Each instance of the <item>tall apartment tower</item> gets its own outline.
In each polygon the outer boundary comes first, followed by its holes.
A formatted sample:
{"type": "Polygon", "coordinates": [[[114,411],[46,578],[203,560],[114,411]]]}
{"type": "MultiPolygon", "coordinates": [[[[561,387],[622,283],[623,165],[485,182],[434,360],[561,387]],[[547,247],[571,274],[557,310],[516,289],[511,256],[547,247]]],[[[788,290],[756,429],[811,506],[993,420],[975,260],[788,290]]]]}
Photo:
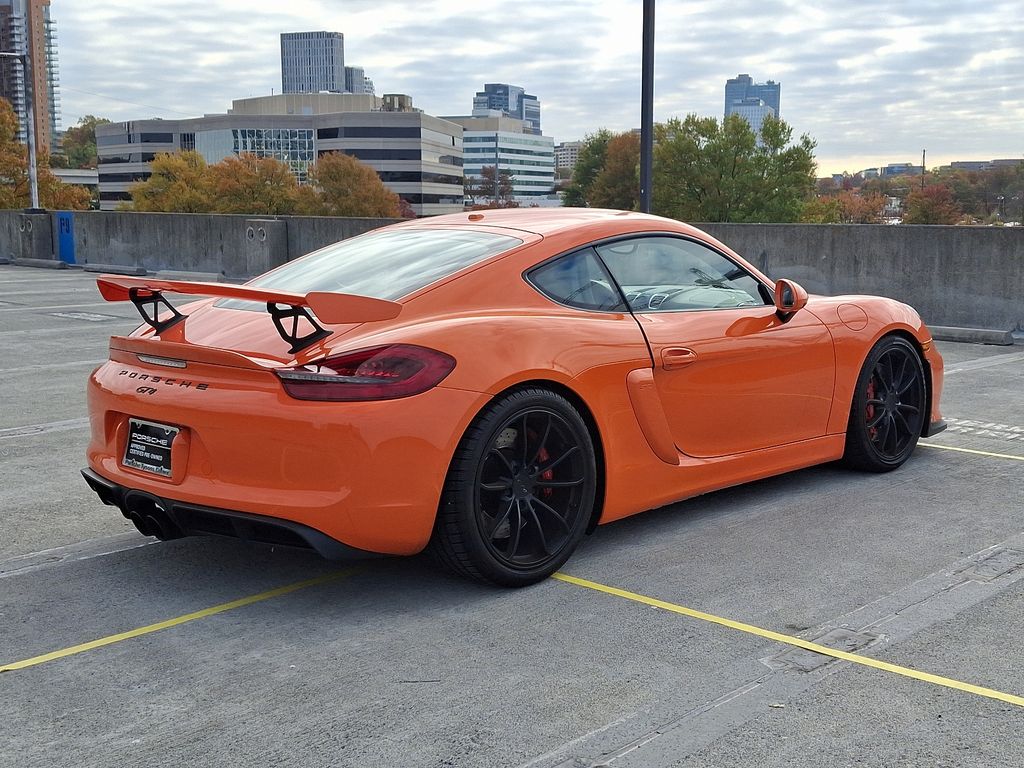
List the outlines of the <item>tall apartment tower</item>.
{"type": "Polygon", "coordinates": [[[473,102],[472,117],[493,117],[495,113],[525,121],[529,124],[533,134],[541,136],[540,111],[540,103],[537,97],[525,93],[524,88],[508,84],[489,83],[484,85],[484,90],[476,93],[473,102]]]}
{"type": "Polygon", "coordinates": [[[344,35],[338,32],[317,31],[313,32],[284,33],[280,34],[281,52],[282,84],[283,93],[345,92],[346,86],[344,55],[344,35]]]}
{"type": "MultiPolygon", "coordinates": [[[[27,43],[33,69],[32,90],[35,118],[34,122],[37,147],[40,153],[52,153],[59,137],[60,125],[56,39],[54,25],[50,16],[50,0],[0,0],[0,51],[21,53],[27,43]]],[[[27,142],[27,119],[26,82],[20,61],[6,57],[0,57],[0,96],[11,102],[19,121],[19,141],[27,142]]]]}
{"type": "Polygon", "coordinates": [[[755,83],[749,74],[740,74],[735,78],[728,79],[725,88],[725,106],[724,115],[727,117],[735,111],[746,99],[760,99],[766,106],[770,107],[775,116],[780,116],[780,104],[781,84],[770,80],[764,83],[755,83]]]}

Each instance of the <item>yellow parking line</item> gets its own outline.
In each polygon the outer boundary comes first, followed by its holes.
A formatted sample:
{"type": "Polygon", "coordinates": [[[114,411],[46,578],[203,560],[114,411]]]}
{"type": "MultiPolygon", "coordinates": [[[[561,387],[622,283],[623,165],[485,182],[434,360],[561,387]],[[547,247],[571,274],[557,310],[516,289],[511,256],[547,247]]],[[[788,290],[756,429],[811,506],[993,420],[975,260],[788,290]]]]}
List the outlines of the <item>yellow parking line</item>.
{"type": "Polygon", "coordinates": [[[821,654],[930,683],[1024,707],[1024,697],[1019,696],[896,665],[875,659],[831,648],[795,637],[760,628],[752,625],[713,615],[654,598],[561,573],[555,573],[552,578],[571,584],[651,606],[785,644],[798,647],[821,654]]]}
{"type": "Polygon", "coordinates": [[[70,647],[0,666],[0,673],[24,669],[159,631],[287,594],[310,587],[338,581],[350,575],[354,571],[350,569],[291,584],[184,615],[127,631],[115,634],[70,647]]]}
{"type": "Polygon", "coordinates": [[[1020,461],[1024,461],[1024,456],[998,453],[977,450],[930,443],[918,442],[922,447],[939,449],[996,458],[1020,461]]]}

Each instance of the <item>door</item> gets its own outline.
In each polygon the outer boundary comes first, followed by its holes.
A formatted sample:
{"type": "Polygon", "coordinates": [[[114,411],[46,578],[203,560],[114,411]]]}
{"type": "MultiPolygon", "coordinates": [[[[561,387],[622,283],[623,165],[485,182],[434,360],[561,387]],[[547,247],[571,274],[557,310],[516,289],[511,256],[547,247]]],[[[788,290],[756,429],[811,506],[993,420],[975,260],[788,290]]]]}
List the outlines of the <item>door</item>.
{"type": "Polygon", "coordinates": [[[647,339],[654,362],[654,377],[676,446],[682,452],[693,457],[716,457],[787,444],[825,435],[831,407],[835,372],[833,342],[825,326],[809,310],[800,311],[783,320],[777,316],[768,287],[728,257],[701,243],[677,237],[651,236],[616,241],[596,247],[603,261],[620,286],[647,339]]]}

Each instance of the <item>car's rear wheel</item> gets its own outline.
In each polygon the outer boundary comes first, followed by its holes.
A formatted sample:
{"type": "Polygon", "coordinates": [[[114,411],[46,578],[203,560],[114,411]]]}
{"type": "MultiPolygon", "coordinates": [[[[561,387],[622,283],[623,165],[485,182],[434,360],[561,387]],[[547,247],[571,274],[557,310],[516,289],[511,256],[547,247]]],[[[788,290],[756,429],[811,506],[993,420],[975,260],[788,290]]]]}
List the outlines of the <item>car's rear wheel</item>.
{"type": "Polygon", "coordinates": [[[848,425],[844,462],[855,468],[878,472],[890,471],[902,465],[912,453],[922,432],[927,406],[927,397],[925,373],[918,350],[906,339],[898,336],[887,336],[880,340],[870,352],[858,378],[848,425]]]}
{"type": "Polygon", "coordinates": [[[548,577],[568,559],[584,534],[594,506],[597,468],[592,438],[579,412],[566,398],[549,390],[531,387],[513,391],[490,404],[474,421],[458,447],[447,478],[430,549],[443,564],[459,574],[505,586],[526,586],[548,577]]]}

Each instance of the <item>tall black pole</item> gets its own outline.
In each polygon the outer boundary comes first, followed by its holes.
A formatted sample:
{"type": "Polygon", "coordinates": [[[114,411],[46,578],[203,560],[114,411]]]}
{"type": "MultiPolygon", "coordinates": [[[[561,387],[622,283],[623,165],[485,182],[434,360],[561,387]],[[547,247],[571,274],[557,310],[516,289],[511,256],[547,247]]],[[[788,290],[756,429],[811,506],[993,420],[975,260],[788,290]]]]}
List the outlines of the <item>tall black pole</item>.
{"type": "Polygon", "coordinates": [[[651,209],[652,187],[653,119],[654,77],[654,39],[655,7],[654,0],[643,0],[642,84],[641,103],[640,169],[640,210],[648,214],[651,209]]]}

